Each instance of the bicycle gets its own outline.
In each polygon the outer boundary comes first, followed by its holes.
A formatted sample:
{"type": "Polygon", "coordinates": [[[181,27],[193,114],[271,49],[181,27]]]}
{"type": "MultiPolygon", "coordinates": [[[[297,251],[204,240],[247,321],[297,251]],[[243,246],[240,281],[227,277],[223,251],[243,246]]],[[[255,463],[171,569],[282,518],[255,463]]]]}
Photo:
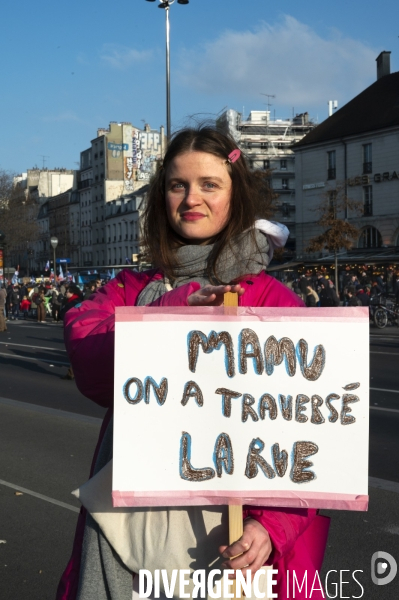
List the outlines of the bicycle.
{"type": "Polygon", "coordinates": [[[374,311],[373,317],[376,327],[380,329],[384,328],[389,324],[399,326],[399,306],[396,302],[385,305],[379,305],[374,311]]]}

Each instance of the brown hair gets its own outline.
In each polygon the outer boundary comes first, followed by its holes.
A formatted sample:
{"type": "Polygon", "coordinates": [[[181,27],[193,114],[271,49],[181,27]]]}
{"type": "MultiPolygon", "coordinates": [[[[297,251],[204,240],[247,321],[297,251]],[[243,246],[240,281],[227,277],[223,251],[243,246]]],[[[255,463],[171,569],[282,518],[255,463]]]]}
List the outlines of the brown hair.
{"type": "MultiPolygon", "coordinates": [[[[165,191],[165,174],[172,161],[179,155],[192,151],[205,152],[226,160],[237,145],[231,137],[211,126],[200,126],[196,128],[186,128],[175,134],[170,143],[161,166],[152,181],[147,197],[147,204],[143,217],[143,253],[147,260],[173,279],[175,269],[178,265],[175,253],[176,248],[185,244],[185,240],[178,235],[170,226],[166,212],[165,191]]],[[[232,189],[229,219],[224,229],[214,238],[215,246],[208,262],[208,274],[211,281],[221,281],[217,276],[217,262],[223,250],[230,246],[230,240],[251,227],[257,218],[266,218],[270,216],[270,205],[272,196],[263,171],[251,172],[242,153],[240,158],[232,164],[226,165],[232,181],[232,189]]],[[[255,244],[255,237],[253,233],[253,239],[255,244]]]]}

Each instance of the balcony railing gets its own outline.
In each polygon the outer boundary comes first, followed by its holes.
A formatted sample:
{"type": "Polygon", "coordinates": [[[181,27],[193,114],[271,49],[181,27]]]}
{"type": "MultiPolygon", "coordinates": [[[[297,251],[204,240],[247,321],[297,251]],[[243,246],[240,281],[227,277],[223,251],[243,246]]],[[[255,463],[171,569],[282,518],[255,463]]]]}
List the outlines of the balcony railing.
{"type": "Polygon", "coordinates": [[[81,189],[87,188],[91,186],[93,181],[92,179],[88,179],[78,182],[78,187],[79,191],[81,189]]]}

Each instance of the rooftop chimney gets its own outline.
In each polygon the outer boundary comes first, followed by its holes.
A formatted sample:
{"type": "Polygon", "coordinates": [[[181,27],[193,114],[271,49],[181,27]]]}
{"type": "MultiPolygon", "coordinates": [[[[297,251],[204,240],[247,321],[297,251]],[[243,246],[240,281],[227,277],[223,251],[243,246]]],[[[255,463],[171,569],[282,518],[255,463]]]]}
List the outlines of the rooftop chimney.
{"type": "Polygon", "coordinates": [[[379,55],[376,60],[377,64],[377,80],[378,80],[383,77],[390,74],[390,56],[391,52],[389,51],[382,51],[379,55]]]}

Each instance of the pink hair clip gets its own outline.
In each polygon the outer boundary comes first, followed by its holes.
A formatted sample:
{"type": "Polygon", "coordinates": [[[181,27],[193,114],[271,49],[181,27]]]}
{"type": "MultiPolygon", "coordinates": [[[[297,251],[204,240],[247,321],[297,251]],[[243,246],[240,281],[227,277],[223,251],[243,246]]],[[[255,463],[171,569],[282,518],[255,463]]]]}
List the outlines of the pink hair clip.
{"type": "Polygon", "coordinates": [[[228,156],[228,157],[227,161],[231,164],[235,163],[240,157],[241,155],[241,151],[237,148],[238,149],[234,149],[228,156]]]}

